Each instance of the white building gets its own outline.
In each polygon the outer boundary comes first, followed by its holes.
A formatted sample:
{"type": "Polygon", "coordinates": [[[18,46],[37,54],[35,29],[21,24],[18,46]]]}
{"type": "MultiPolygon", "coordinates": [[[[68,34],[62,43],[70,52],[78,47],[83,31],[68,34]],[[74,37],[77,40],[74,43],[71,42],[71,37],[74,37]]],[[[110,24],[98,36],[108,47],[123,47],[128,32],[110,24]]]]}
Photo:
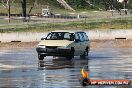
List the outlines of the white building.
{"type": "Polygon", "coordinates": [[[118,2],[123,2],[125,0],[118,0],[118,2]]]}

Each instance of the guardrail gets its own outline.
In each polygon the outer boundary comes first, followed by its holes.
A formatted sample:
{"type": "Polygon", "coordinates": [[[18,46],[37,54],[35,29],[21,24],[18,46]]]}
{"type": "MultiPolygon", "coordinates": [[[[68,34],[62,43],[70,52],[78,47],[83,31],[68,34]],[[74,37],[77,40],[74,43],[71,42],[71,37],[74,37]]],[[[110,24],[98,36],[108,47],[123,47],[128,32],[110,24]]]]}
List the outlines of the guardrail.
{"type": "MultiPolygon", "coordinates": [[[[32,15],[27,15],[27,17],[31,16],[35,16],[45,18],[54,18],[67,19],[74,19],[78,18],[78,16],[74,16],[60,15],[53,15],[47,16],[43,16],[40,14],[30,14],[32,15]]],[[[17,17],[22,17],[22,14],[10,14],[10,16],[17,17]]],[[[88,16],[79,15],[79,18],[88,18],[88,16]]],[[[8,14],[2,13],[0,13],[0,16],[8,16],[8,14]]]]}
{"type": "MultiPolygon", "coordinates": [[[[104,40],[112,40],[119,39],[123,39],[127,40],[127,39],[129,40],[130,39],[131,41],[132,37],[132,31],[131,29],[127,30],[122,30],[118,29],[116,30],[93,30],[85,31],[89,37],[90,40],[97,40],[95,39],[104,40]]],[[[45,36],[49,33],[48,32],[40,33],[34,32],[36,33],[28,32],[19,32],[17,33],[0,33],[0,41],[3,42],[27,42],[40,41],[42,37],[47,37],[45,36]]]]}
{"type": "MultiPolygon", "coordinates": [[[[21,14],[10,14],[10,16],[14,16],[19,17],[23,15],[21,14]]],[[[8,16],[8,14],[2,13],[0,13],[0,16],[8,16]]]]}

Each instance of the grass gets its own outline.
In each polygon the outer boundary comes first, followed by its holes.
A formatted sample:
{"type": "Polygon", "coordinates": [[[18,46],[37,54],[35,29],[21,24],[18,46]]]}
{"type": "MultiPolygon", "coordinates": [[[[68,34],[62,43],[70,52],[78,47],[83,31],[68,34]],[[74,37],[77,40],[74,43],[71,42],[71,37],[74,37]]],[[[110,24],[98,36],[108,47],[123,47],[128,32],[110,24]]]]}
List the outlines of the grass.
{"type": "MultiPolygon", "coordinates": [[[[20,3],[16,3],[16,4],[11,3],[11,7],[10,11],[11,9],[11,14],[21,14],[22,12],[21,4],[20,3]]],[[[56,14],[56,13],[63,14],[69,14],[67,13],[72,12],[63,8],[61,8],[54,6],[49,6],[49,8],[52,12],[56,14]]],[[[42,13],[42,9],[43,9],[47,8],[47,4],[42,5],[34,6],[34,8],[32,10],[31,14],[36,14],[37,13],[41,14],[42,13]]],[[[0,13],[2,13],[7,14],[8,12],[8,10],[2,6],[1,2],[0,4],[0,13]]],[[[31,7],[31,4],[29,3],[27,3],[27,9],[26,7],[27,14],[28,14],[31,7]]]]}
{"type": "Polygon", "coordinates": [[[122,19],[101,19],[99,20],[83,20],[71,22],[55,23],[48,23],[28,24],[28,23],[21,25],[12,25],[0,26],[0,31],[1,33],[8,32],[42,32],[46,31],[59,30],[87,30],[102,29],[102,30],[105,29],[103,30],[110,29],[132,29],[132,20],[122,19]]]}
{"type": "MultiPolygon", "coordinates": [[[[58,14],[69,15],[73,16],[77,16],[78,14],[89,17],[88,19],[83,19],[78,21],[68,22],[62,22],[58,23],[54,22],[50,23],[41,23],[43,22],[37,23],[31,22],[27,23],[23,23],[19,20],[13,20],[10,22],[14,24],[7,24],[8,20],[1,20],[2,19],[6,17],[2,17],[0,18],[0,33],[11,32],[40,32],[56,30],[87,30],[102,29],[106,30],[107,29],[132,29],[132,19],[131,15],[129,18],[112,18],[112,19],[107,17],[112,17],[110,12],[104,11],[100,11],[86,10],[84,9],[75,11],[69,11],[62,8],[57,7],[53,6],[48,7],[51,9],[53,13],[58,14]],[[100,18],[102,19],[99,19],[100,18]]],[[[19,14],[22,12],[21,5],[22,4],[12,4],[11,11],[12,14],[16,13],[19,14]]],[[[45,8],[46,8],[47,5],[39,5],[41,6],[34,7],[32,11],[32,14],[39,13],[41,14],[42,9],[45,8]]],[[[0,13],[7,13],[7,11],[0,3],[0,13]]],[[[114,15],[115,17],[120,16],[119,13],[115,12],[114,15]]],[[[28,5],[27,6],[27,14],[30,8],[30,4],[28,5]]],[[[124,16],[123,14],[122,16],[124,16]]]]}

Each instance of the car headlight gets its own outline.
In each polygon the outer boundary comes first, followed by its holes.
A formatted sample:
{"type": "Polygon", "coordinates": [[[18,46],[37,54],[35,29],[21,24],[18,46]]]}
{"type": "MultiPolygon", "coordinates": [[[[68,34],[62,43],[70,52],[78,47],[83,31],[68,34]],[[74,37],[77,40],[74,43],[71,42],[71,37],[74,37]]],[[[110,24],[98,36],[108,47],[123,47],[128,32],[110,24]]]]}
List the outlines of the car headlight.
{"type": "Polygon", "coordinates": [[[43,45],[39,45],[37,47],[41,48],[45,48],[47,47],[43,45]]]}

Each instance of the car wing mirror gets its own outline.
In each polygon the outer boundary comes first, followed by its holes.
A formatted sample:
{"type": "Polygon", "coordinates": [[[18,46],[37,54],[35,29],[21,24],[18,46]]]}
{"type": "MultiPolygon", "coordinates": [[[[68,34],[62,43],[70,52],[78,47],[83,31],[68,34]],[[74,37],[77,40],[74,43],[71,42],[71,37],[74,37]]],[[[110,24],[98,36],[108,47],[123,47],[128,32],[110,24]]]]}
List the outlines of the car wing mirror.
{"type": "Polygon", "coordinates": [[[43,38],[42,36],[41,40],[45,40],[47,38],[43,38]]]}

